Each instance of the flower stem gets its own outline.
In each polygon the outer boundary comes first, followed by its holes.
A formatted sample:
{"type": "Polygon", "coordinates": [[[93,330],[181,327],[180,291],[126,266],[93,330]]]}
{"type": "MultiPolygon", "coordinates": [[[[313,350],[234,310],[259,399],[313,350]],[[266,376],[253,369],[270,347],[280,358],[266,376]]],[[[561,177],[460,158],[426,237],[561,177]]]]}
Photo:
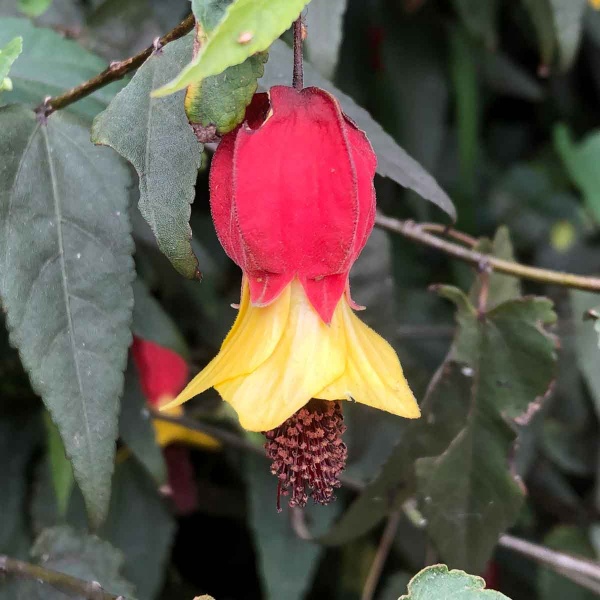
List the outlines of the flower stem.
{"type": "Polygon", "coordinates": [[[85,598],[87,600],[125,600],[124,596],[116,596],[105,591],[98,582],[90,582],[79,579],[63,573],[51,570],[29,563],[8,557],[4,555],[0,555],[0,574],[4,574],[24,579],[32,580],[44,583],[65,594],[71,597],[85,598]]]}
{"type": "Polygon", "coordinates": [[[113,82],[122,78],[128,73],[140,67],[152,53],[158,50],[168,43],[180,38],[187,34],[195,25],[195,15],[191,14],[172,30],[157,40],[150,46],[133,57],[111,63],[104,71],[91,79],[55,97],[48,97],[36,110],[37,114],[47,117],[55,111],[63,108],[91,94],[101,88],[113,82]]]}
{"type": "Polygon", "coordinates": [[[299,92],[303,87],[303,47],[304,29],[301,14],[293,24],[293,54],[294,58],[293,69],[293,87],[299,92]]]}
{"type": "MultiPolygon", "coordinates": [[[[404,221],[378,214],[376,218],[376,226],[397,233],[411,240],[436,249],[448,255],[474,265],[480,269],[487,269],[508,275],[537,282],[594,292],[600,292],[600,278],[583,276],[574,274],[527,266],[511,261],[501,259],[488,254],[484,254],[443,239],[429,232],[435,229],[429,224],[422,225],[409,220],[404,221]]],[[[460,234],[453,231],[452,235],[456,240],[460,234]]]]}

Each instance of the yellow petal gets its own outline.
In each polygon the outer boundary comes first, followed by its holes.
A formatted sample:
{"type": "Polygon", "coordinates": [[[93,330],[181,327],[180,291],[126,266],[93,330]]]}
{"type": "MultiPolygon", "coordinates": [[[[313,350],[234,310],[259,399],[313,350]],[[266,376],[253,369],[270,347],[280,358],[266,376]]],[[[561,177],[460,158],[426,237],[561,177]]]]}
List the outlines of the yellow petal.
{"type": "Polygon", "coordinates": [[[351,309],[344,297],[337,306],[334,322],[338,319],[342,322],[346,336],[347,356],[346,368],[342,376],[319,392],[315,397],[327,400],[344,399],[353,399],[361,403],[407,418],[419,418],[420,410],[405,378],[398,358],[392,347],[380,336],[360,320],[351,309]]]}
{"type": "Polygon", "coordinates": [[[288,317],[290,301],[290,290],[289,285],[277,300],[268,306],[259,308],[251,306],[248,285],[244,280],[242,291],[242,298],[238,315],[218,354],[188,385],[176,398],[160,410],[167,410],[181,404],[208,389],[235,377],[250,373],[268,359],[276,347],[284,331],[288,317]]]}
{"type": "MultiPolygon", "coordinates": [[[[325,325],[308,301],[300,283],[295,279],[288,287],[290,298],[287,323],[283,334],[272,355],[251,373],[216,385],[217,390],[237,411],[242,427],[252,431],[266,431],[278,426],[303,406],[325,386],[341,376],[345,367],[346,346],[342,320],[334,318],[330,326],[325,325]]],[[[247,352],[247,348],[239,347],[239,354],[247,352]]],[[[265,308],[251,308],[250,310],[263,311],[265,308]]],[[[278,304],[281,300],[276,300],[272,306],[278,304]]],[[[255,333],[260,336],[260,330],[255,333]]]]}
{"type": "MultiPolygon", "coordinates": [[[[190,429],[185,426],[156,419],[154,423],[155,436],[157,444],[162,447],[168,446],[173,443],[180,443],[185,445],[198,447],[204,449],[215,449],[220,447],[220,443],[209,435],[190,429]]],[[[170,409],[161,411],[171,416],[183,416],[183,410],[180,406],[176,406],[170,409]]]]}
{"type": "Polygon", "coordinates": [[[600,9],[600,0],[588,0],[590,5],[594,8],[596,9],[600,9]]]}

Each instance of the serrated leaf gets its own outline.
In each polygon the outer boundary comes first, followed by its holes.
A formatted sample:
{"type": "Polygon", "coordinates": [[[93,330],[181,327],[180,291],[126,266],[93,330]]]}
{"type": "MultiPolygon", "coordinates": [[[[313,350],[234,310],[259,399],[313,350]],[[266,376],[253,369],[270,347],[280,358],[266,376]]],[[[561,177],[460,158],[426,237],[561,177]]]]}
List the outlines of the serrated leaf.
{"type": "Polygon", "coordinates": [[[184,111],[182,94],[163,99],[152,99],[149,94],[153,87],[169,79],[187,59],[191,50],[192,34],[169,44],[158,54],[152,55],[136,73],[130,83],[116,96],[107,109],[95,119],[92,131],[92,140],[96,143],[110,146],[134,165],[139,177],[140,193],[139,208],[156,237],[159,247],[181,274],[189,278],[199,277],[198,263],[191,247],[191,232],[189,221],[202,149],[189,125],[184,111]]]}
{"type": "MultiPolygon", "coordinates": [[[[124,560],[123,554],[107,542],[95,536],[79,533],[67,526],[61,526],[44,530],[37,539],[32,550],[32,557],[43,563],[45,568],[67,574],[85,581],[98,581],[103,589],[113,594],[122,595],[132,599],[134,590],[132,585],[122,577],[121,572],[124,560]]],[[[65,597],[62,592],[56,591],[42,583],[36,583],[27,597],[33,600],[61,600],[65,597]]]]}
{"type": "Polygon", "coordinates": [[[30,17],[37,17],[41,16],[45,12],[46,12],[52,3],[52,0],[18,0],[18,6],[21,12],[25,14],[30,17]]]}
{"type": "Polygon", "coordinates": [[[134,274],[128,215],[129,174],[113,153],[90,144],[88,128],[67,113],[55,113],[44,126],[24,107],[11,106],[0,109],[3,143],[0,147],[0,295],[5,310],[12,343],[17,347],[34,389],[42,398],[60,432],[77,481],[83,492],[92,523],[97,526],[105,516],[110,496],[110,479],[113,469],[120,395],[127,352],[132,337],[129,330],[133,300],[131,284],[134,274]]]}
{"type": "MultiPolygon", "coordinates": [[[[313,85],[329,91],[338,99],[343,110],[367,135],[377,155],[378,160],[377,171],[380,175],[390,178],[402,186],[412,190],[444,211],[454,220],[456,220],[456,211],[451,200],[434,179],[422,166],[407,154],[381,126],[372,118],[370,114],[318,73],[306,60],[304,66],[305,85],[313,85]]],[[[289,69],[293,62],[292,51],[284,42],[277,40],[269,49],[269,61],[265,67],[265,74],[259,83],[264,89],[277,85],[290,85],[289,69]]]]}
{"type": "MultiPolygon", "coordinates": [[[[27,18],[1,18],[0,23],[0,47],[17,36],[23,36],[23,51],[11,70],[12,91],[3,93],[1,99],[3,103],[16,102],[27,104],[33,108],[39,105],[46,96],[54,96],[93,77],[107,67],[105,61],[81,47],[78,43],[64,38],[57,33],[49,29],[35,27],[27,18]]],[[[120,82],[114,82],[73,104],[65,109],[91,119],[107,106],[113,96],[124,84],[120,82]]]]}
{"type": "Polygon", "coordinates": [[[10,91],[12,88],[12,81],[7,78],[12,65],[21,53],[22,51],[22,37],[18,36],[13,39],[0,49],[0,93],[4,90],[10,91]]]}
{"type": "Polygon", "coordinates": [[[336,68],[343,35],[343,21],[347,5],[347,0],[312,0],[306,14],[307,40],[308,54],[312,63],[324,77],[332,78],[336,68]]]}
{"type": "Polygon", "coordinates": [[[193,13],[197,20],[200,24],[205,33],[208,33],[216,27],[222,19],[226,11],[227,7],[231,4],[233,0],[191,0],[192,8],[193,13]]]}
{"type": "Polygon", "coordinates": [[[143,395],[139,380],[138,374],[132,361],[130,360],[125,376],[125,383],[121,407],[121,414],[119,424],[120,436],[128,449],[132,452],[135,457],[147,470],[158,486],[166,484],[167,479],[167,471],[161,448],[157,445],[154,427],[148,407],[146,399],[143,395]]]}
{"type": "Polygon", "coordinates": [[[196,57],[190,62],[176,78],[152,93],[155,98],[171,94],[205,78],[221,73],[228,67],[240,64],[255,53],[266,50],[282,33],[288,29],[310,0],[235,0],[227,9],[223,17],[215,28],[211,31],[196,57]]]}
{"type": "Polygon", "coordinates": [[[587,134],[585,138],[576,144],[573,140],[571,133],[566,125],[562,124],[556,126],[554,130],[554,146],[562,160],[566,170],[574,184],[578,187],[583,195],[586,206],[596,220],[600,223],[600,175],[597,169],[597,165],[600,158],[600,131],[593,131],[587,134]]]}
{"type": "Polygon", "coordinates": [[[457,570],[449,571],[447,565],[434,565],[425,568],[412,578],[408,585],[408,595],[401,596],[398,600],[439,600],[443,598],[455,600],[511,600],[506,596],[494,590],[485,590],[485,581],[480,577],[470,575],[463,571],[457,570]]]}
{"type": "Polygon", "coordinates": [[[215,126],[217,134],[223,135],[233,130],[244,119],[245,111],[258,87],[257,80],[264,74],[264,64],[268,59],[268,53],[260,52],[250,57],[240,64],[228,68],[218,75],[212,76],[190,85],[187,89],[185,99],[185,110],[190,123],[199,124],[204,127],[215,126]]]}

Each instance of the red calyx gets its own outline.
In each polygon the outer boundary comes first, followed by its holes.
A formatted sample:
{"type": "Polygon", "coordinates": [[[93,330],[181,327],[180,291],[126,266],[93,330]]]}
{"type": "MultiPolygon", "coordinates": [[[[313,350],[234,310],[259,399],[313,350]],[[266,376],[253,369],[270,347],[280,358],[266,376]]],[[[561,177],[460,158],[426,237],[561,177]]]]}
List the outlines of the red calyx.
{"type": "Polygon", "coordinates": [[[336,305],[347,287],[349,269],[364,246],[373,226],[375,213],[375,196],[373,182],[376,165],[376,157],[366,136],[342,112],[335,98],[325,91],[313,87],[297,91],[291,87],[275,86],[266,94],[257,94],[248,108],[245,123],[223,138],[214,156],[210,173],[211,207],[218,236],[225,250],[247,275],[253,304],[266,305],[273,301],[295,276],[300,280],[312,305],[326,324],[330,322],[336,305]]]}

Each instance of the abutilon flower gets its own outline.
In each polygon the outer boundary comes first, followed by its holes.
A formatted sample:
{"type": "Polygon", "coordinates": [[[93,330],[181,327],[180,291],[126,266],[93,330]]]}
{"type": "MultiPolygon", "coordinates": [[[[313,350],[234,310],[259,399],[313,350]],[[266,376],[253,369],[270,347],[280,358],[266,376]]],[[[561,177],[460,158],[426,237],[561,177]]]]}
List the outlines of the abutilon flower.
{"type": "Polygon", "coordinates": [[[352,400],[408,418],[421,416],[393,347],[356,317],[349,289],[349,272],[374,226],[376,157],[365,134],[342,112],[335,98],[321,89],[277,86],[255,96],[241,125],[221,140],[214,156],[210,173],[211,210],[218,237],[227,254],[243,270],[242,291],[238,315],[218,354],[166,409],[173,408],[213,386],[236,410],[243,428],[267,433],[267,453],[273,461],[272,470],[279,478],[278,492],[291,495],[290,505],[305,505],[308,487],[315,501],[326,503],[331,499],[347,454],[340,437],[344,430],[340,400],[352,400]]]}
{"type": "MultiPolygon", "coordinates": [[[[189,446],[205,449],[216,449],[221,445],[210,436],[171,422],[154,420],[154,428],[156,441],[163,450],[167,467],[170,490],[175,507],[179,514],[188,514],[196,509],[198,492],[189,455],[189,446]]],[[[188,366],[183,357],[171,350],[153,342],[134,337],[132,348],[132,356],[140,378],[140,386],[149,406],[156,407],[173,400],[183,388],[188,378],[188,366]]],[[[177,406],[166,412],[173,416],[181,416],[183,412],[182,406],[177,406]]]]}

